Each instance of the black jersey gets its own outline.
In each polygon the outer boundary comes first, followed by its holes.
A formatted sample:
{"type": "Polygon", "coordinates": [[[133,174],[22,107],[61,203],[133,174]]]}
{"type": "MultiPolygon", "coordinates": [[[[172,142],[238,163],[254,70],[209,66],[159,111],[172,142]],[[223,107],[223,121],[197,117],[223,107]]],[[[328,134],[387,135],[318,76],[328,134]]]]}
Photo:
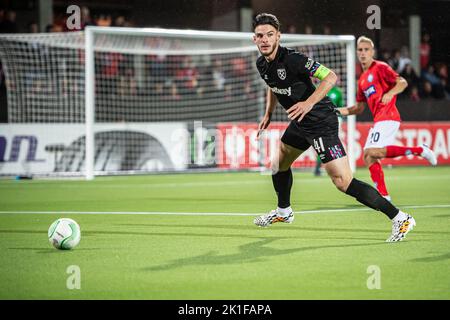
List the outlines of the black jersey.
{"type": "MultiPolygon", "coordinates": [[[[300,101],[304,101],[315,92],[315,87],[312,82],[311,77],[316,71],[320,64],[303,54],[292,49],[279,46],[275,59],[268,63],[264,56],[260,56],[257,60],[256,65],[260,75],[276,96],[280,104],[287,110],[296,103],[300,101]]],[[[332,113],[334,108],[330,99],[326,96],[320,101],[314,105],[310,112],[308,112],[300,123],[301,126],[309,126],[328,117],[332,113]]]]}

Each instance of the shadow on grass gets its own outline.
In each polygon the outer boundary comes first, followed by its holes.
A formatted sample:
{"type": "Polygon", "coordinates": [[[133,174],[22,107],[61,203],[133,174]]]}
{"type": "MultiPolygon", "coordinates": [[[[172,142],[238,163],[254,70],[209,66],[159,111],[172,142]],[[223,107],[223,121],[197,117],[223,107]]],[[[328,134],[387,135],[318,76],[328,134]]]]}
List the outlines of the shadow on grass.
{"type": "Polygon", "coordinates": [[[447,253],[442,255],[436,256],[426,257],[420,258],[412,259],[409,261],[416,262],[437,262],[446,260],[450,259],[450,253],[447,253]]]}
{"type": "MultiPolygon", "coordinates": [[[[354,232],[383,233],[390,233],[391,229],[364,229],[342,228],[338,228],[332,227],[328,228],[312,227],[308,227],[289,225],[285,225],[279,224],[265,228],[256,227],[252,224],[248,224],[244,225],[240,224],[227,225],[195,224],[156,224],[118,224],[119,226],[136,227],[148,228],[152,227],[161,228],[170,228],[193,229],[206,229],[210,230],[214,229],[233,230],[247,230],[251,232],[263,232],[271,230],[276,231],[298,231],[300,236],[302,231],[306,231],[315,232],[319,231],[322,232],[343,232],[350,233],[354,232]]],[[[221,236],[223,234],[216,234],[221,236]]]]}
{"type": "MultiPolygon", "coordinates": [[[[380,239],[386,237],[390,234],[390,228],[382,229],[370,229],[342,228],[333,227],[331,223],[329,227],[306,227],[299,225],[292,225],[278,224],[265,228],[260,228],[255,226],[250,222],[246,224],[223,224],[219,225],[215,224],[177,224],[171,223],[163,224],[159,223],[137,224],[118,224],[117,226],[135,227],[144,228],[158,228],[158,231],[150,230],[137,231],[126,230],[122,231],[116,230],[88,230],[82,232],[83,236],[89,237],[99,235],[113,235],[160,236],[183,237],[215,237],[238,238],[261,239],[261,232],[264,237],[277,238],[279,232],[290,231],[290,233],[283,238],[290,239],[308,238],[311,239],[339,239],[339,237],[335,237],[336,233],[347,233],[350,235],[354,233],[367,233],[380,234],[380,239]],[[211,230],[243,230],[248,232],[242,233],[218,233],[211,230]],[[315,236],[305,235],[304,231],[309,232],[319,232],[320,236],[315,236]],[[199,232],[186,232],[187,229],[193,231],[193,229],[202,229],[207,231],[203,233],[199,232]],[[163,232],[165,228],[176,229],[169,232],[163,232]],[[294,235],[292,231],[298,231],[294,235]],[[180,231],[176,231],[179,227],[180,231]]],[[[23,230],[19,229],[5,230],[0,229],[0,234],[10,233],[29,234],[47,234],[39,230],[23,230]]],[[[449,236],[450,232],[442,231],[430,231],[414,230],[414,234],[433,235],[440,234],[449,236]]],[[[377,240],[375,239],[367,238],[364,240],[377,240]]]]}
{"type": "Polygon", "coordinates": [[[277,238],[263,239],[258,241],[238,246],[239,252],[234,254],[223,255],[218,252],[213,251],[197,256],[173,260],[166,264],[144,268],[144,271],[164,271],[189,266],[212,265],[223,265],[249,263],[264,262],[266,258],[276,256],[316,250],[353,247],[365,247],[373,245],[386,245],[383,243],[373,243],[347,244],[311,246],[287,249],[273,248],[266,246],[269,244],[277,240],[286,239],[279,237],[277,238]]]}
{"type": "Polygon", "coordinates": [[[450,214],[442,214],[438,215],[434,215],[431,217],[436,218],[450,218],[450,214]]]}
{"type": "MultiPolygon", "coordinates": [[[[384,229],[368,229],[346,228],[339,228],[333,227],[331,223],[329,228],[321,227],[308,227],[292,225],[279,224],[265,228],[261,228],[257,227],[252,224],[231,224],[227,225],[209,224],[183,224],[169,223],[165,224],[157,223],[147,223],[145,224],[117,224],[118,226],[137,227],[153,227],[164,228],[199,229],[203,228],[208,229],[218,229],[241,230],[255,231],[262,230],[272,230],[303,231],[309,231],[314,232],[318,231],[323,232],[342,232],[351,233],[355,232],[360,233],[379,233],[389,235],[391,231],[390,225],[384,229]]],[[[450,235],[450,232],[442,231],[430,231],[414,230],[413,234],[435,234],[450,235]]]]}

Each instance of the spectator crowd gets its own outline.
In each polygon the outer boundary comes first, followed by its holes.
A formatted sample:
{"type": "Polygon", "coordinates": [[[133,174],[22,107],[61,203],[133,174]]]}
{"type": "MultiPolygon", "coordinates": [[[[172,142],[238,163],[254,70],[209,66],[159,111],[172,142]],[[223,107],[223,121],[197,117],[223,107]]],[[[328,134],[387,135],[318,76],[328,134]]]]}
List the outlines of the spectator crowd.
{"type": "MultiPolygon", "coordinates": [[[[155,79],[151,87],[144,90],[150,90],[156,94],[165,92],[170,99],[180,100],[181,96],[195,94],[200,97],[209,93],[208,90],[223,90],[228,98],[235,94],[244,95],[251,95],[253,82],[249,75],[253,61],[247,56],[230,58],[225,55],[222,59],[213,59],[206,65],[189,57],[165,56],[158,56],[150,55],[145,58],[145,66],[147,74],[155,79]],[[229,81],[231,79],[242,79],[243,81],[237,84],[229,81]]],[[[407,80],[409,85],[400,96],[416,101],[429,98],[442,99],[450,99],[450,88],[448,80],[448,66],[444,63],[431,61],[431,49],[429,34],[424,34],[420,48],[420,70],[414,70],[407,46],[391,51],[383,49],[379,51],[378,59],[386,62],[398,73],[407,80]]],[[[139,87],[136,81],[135,70],[127,55],[111,53],[104,57],[98,80],[110,79],[109,91],[104,94],[118,93],[125,95],[139,94],[139,87]]],[[[82,6],[80,12],[80,31],[90,25],[104,26],[131,27],[136,26],[134,22],[123,15],[97,14],[93,16],[87,6],[82,6]]],[[[16,13],[12,11],[0,10],[0,33],[18,33],[16,13]]],[[[63,32],[79,30],[68,30],[66,22],[67,14],[55,14],[54,22],[46,27],[45,32],[63,32]]],[[[35,33],[40,31],[37,23],[32,21],[28,25],[28,32],[35,33]]],[[[326,34],[331,34],[331,27],[325,24],[319,33],[326,34]]],[[[287,33],[298,33],[295,26],[289,25],[286,30],[287,33]]],[[[303,33],[308,34],[313,33],[311,25],[306,25],[303,33]]],[[[357,69],[357,78],[361,70],[358,64],[357,69]]]]}
{"type": "Polygon", "coordinates": [[[405,91],[400,94],[400,98],[406,98],[414,101],[418,101],[429,98],[442,99],[450,100],[450,86],[448,80],[448,67],[446,63],[432,61],[430,57],[431,49],[429,34],[425,33],[422,38],[420,49],[420,70],[415,70],[407,47],[403,46],[399,49],[395,49],[391,51],[385,49],[381,49],[377,59],[387,63],[401,76],[407,80],[408,86],[405,91]]]}

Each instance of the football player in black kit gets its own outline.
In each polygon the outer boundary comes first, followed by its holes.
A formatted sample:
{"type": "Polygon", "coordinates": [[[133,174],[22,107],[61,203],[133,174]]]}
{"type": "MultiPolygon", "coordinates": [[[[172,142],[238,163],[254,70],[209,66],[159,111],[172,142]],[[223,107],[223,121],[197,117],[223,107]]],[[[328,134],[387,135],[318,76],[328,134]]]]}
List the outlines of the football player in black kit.
{"type": "Polygon", "coordinates": [[[266,112],[259,125],[257,137],[269,126],[272,114],[278,101],[284,108],[291,122],[281,138],[278,156],[272,163],[272,182],[278,198],[278,208],[267,214],[255,218],[254,223],[259,226],[265,227],[276,222],[292,223],[294,219],[293,212],[290,205],[290,194],[293,181],[291,165],[303,152],[312,145],[320,157],[326,171],[338,190],[351,196],[361,203],[369,207],[382,212],[392,220],[392,233],[387,242],[401,241],[415,224],[413,219],[399,220],[394,218],[399,214],[411,217],[397,208],[370,185],[354,178],[343,146],[338,136],[338,121],[334,106],[326,94],[334,85],[337,78],[335,73],[316,61],[294,50],[280,46],[280,24],[277,18],[271,14],[263,13],[256,16],[253,22],[254,35],[253,40],[261,54],[256,63],[260,75],[268,86],[267,95],[266,112]],[[316,89],[312,82],[311,77],[317,78],[322,81],[316,89]]]}

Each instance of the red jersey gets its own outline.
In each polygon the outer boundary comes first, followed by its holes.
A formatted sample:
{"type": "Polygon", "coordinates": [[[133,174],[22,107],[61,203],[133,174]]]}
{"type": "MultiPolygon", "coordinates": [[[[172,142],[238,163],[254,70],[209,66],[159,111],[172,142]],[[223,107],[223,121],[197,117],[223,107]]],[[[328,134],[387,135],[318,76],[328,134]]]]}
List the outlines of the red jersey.
{"type": "Polygon", "coordinates": [[[381,102],[383,95],[393,88],[396,84],[396,80],[399,75],[387,64],[380,61],[374,60],[368,69],[362,73],[358,81],[358,87],[356,101],[359,102],[367,102],[368,105],[373,115],[374,122],[389,120],[396,121],[401,121],[400,115],[396,106],[397,95],[396,94],[388,104],[384,104],[381,102]]]}

